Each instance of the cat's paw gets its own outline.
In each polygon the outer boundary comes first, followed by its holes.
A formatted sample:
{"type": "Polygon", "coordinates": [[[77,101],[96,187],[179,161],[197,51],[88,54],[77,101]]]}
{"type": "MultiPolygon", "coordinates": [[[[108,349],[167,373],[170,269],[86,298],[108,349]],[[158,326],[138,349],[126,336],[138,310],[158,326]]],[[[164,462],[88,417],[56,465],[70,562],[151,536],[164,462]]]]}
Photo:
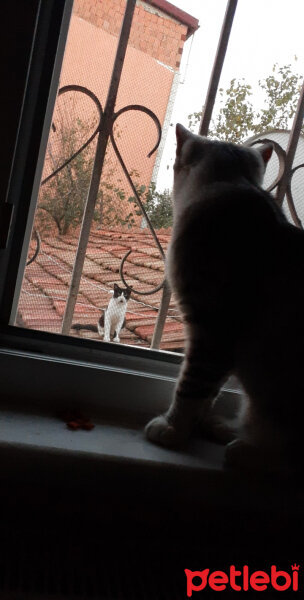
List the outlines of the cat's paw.
{"type": "Polygon", "coordinates": [[[161,415],[153,419],[146,425],[145,429],[145,433],[148,440],[156,444],[164,446],[170,448],[175,448],[179,447],[186,441],[187,437],[183,432],[179,431],[172,426],[168,421],[165,415],[161,415]]]}
{"type": "Polygon", "coordinates": [[[113,342],[118,343],[120,343],[120,339],[117,335],[115,338],[114,336],[113,342]]]}
{"type": "Polygon", "coordinates": [[[104,334],[103,341],[108,342],[110,342],[110,337],[105,335],[104,334]]]}

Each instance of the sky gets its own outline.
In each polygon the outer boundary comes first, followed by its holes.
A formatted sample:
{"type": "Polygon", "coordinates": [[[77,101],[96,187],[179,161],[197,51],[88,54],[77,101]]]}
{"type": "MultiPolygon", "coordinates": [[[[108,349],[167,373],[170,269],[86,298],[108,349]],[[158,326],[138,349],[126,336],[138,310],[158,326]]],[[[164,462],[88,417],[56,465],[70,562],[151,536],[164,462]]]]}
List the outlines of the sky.
{"type": "MultiPolygon", "coordinates": [[[[235,15],[220,84],[225,89],[229,86],[230,80],[244,78],[253,88],[253,95],[251,99],[253,105],[260,106],[262,99],[258,81],[270,75],[274,63],[281,65],[292,64],[295,72],[304,75],[304,0],[243,0],[239,0],[235,15]]],[[[194,37],[185,43],[180,72],[180,80],[168,134],[157,181],[158,190],[172,187],[172,167],[174,160],[175,146],[174,124],[178,122],[188,125],[188,115],[195,111],[200,111],[204,103],[222,24],[228,0],[170,0],[174,5],[197,18],[200,26],[194,37]]]]}

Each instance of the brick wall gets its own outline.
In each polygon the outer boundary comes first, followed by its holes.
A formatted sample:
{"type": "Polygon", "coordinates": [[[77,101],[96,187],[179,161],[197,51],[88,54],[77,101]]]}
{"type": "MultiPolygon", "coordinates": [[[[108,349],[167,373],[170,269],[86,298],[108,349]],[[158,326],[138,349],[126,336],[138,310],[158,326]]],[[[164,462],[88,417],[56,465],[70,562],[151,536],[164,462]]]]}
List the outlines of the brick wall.
{"type": "MultiPolygon", "coordinates": [[[[180,23],[175,19],[148,4],[142,0],[138,0],[135,10],[129,43],[133,47],[144,52],[165,64],[175,69],[179,67],[185,39],[187,32],[187,26],[180,23]]],[[[74,14],[115,36],[119,35],[126,4],[126,0],[75,0],[74,5],[74,14]]]]}

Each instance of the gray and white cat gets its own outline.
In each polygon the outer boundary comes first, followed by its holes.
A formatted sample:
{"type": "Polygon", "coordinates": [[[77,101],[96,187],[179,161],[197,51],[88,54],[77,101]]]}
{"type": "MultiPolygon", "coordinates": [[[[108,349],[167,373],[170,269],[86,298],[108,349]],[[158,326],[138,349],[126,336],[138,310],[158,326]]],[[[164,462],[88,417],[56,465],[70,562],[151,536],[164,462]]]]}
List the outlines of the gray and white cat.
{"type": "Polygon", "coordinates": [[[97,325],[87,324],[88,325],[77,323],[72,325],[72,329],[79,331],[80,330],[85,330],[98,332],[103,341],[110,342],[112,337],[113,341],[119,343],[120,341],[120,332],[125,324],[125,317],[127,308],[127,304],[131,294],[132,288],[121,288],[115,282],[113,294],[106,309],[102,311],[101,317],[98,321],[97,325]]]}
{"type": "Polygon", "coordinates": [[[176,126],[177,147],[174,168],[174,220],[172,238],[167,258],[167,276],[178,301],[185,325],[187,340],[185,358],[171,405],[166,413],[150,421],[146,427],[146,436],[153,442],[169,447],[178,447],[189,437],[201,414],[207,425],[209,409],[224,383],[232,373],[239,378],[248,397],[248,406],[240,435],[242,441],[237,440],[227,446],[227,457],[231,464],[246,461],[249,455],[263,463],[266,455],[270,457],[270,464],[287,462],[287,466],[302,461],[304,380],[304,232],[289,224],[271,195],[261,188],[266,165],[272,154],[272,144],[265,144],[255,149],[207,139],[189,132],[181,125],[176,126]]]}

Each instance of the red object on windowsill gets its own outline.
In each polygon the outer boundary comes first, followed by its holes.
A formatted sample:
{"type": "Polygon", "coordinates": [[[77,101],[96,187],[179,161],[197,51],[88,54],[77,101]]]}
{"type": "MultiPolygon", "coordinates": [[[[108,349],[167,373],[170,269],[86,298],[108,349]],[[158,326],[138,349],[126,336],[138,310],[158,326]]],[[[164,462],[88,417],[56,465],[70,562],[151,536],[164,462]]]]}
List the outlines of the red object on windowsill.
{"type": "Polygon", "coordinates": [[[73,431],[80,429],[88,431],[92,430],[94,427],[94,425],[88,417],[77,411],[65,411],[60,414],[60,418],[66,423],[67,428],[73,431]]]}

